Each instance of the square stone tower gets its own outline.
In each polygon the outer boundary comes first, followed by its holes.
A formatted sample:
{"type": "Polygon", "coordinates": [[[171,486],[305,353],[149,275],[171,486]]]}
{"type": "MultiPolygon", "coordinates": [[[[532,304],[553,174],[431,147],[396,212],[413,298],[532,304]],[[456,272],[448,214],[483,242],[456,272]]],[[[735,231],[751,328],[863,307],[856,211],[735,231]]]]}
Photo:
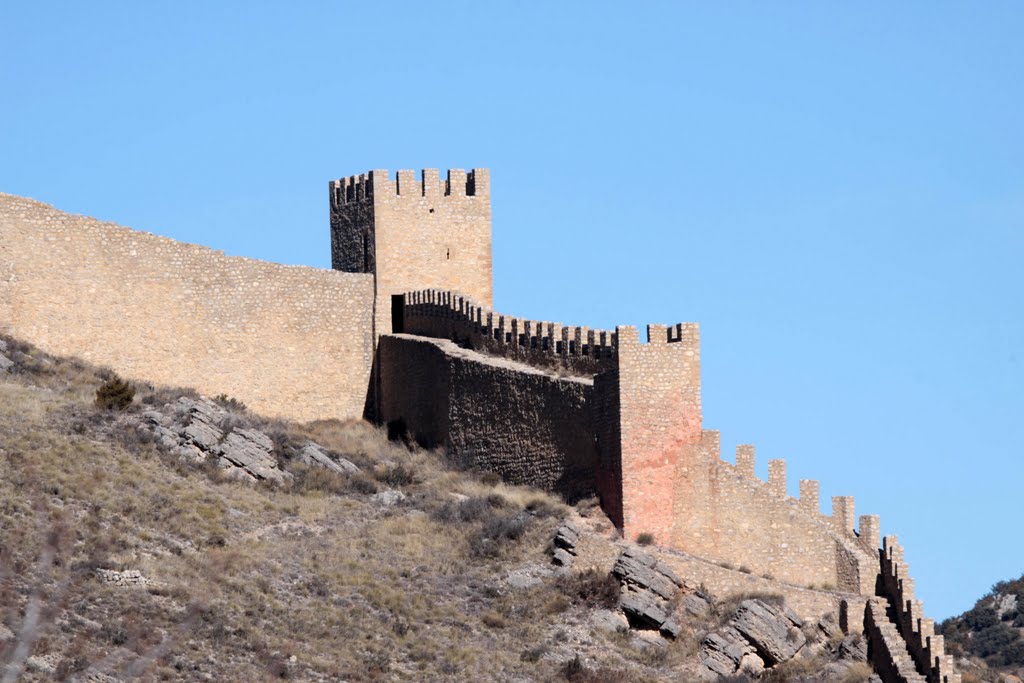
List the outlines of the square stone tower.
{"type": "Polygon", "coordinates": [[[375,331],[377,335],[392,333],[391,296],[409,291],[431,288],[451,290],[473,299],[478,305],[493,306],[490,185],[488,169],[449,170],[443,182],[437,169],[424,169],[419,179],[412,170],[400,170],[394,179],[383,169],[330,182],[330,205],[332,266],[335,270],[375,274],[375,331]]]}

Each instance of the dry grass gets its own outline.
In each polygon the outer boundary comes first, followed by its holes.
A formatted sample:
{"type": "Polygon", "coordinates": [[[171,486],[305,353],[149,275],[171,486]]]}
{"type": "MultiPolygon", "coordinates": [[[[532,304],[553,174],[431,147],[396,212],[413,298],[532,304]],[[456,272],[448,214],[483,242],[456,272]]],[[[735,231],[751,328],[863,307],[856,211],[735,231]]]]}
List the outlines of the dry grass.
{"type": "MultiPolygon", "coordinates": [[[[111,374],[76,361],[61,361],[9,340],[22,355],[15,374],[0,378],[0,620],[16,637],[0,644],[0,662],[8,661],[34,599],[44,607],[28,648],[34,657],[50,658],[65,679],[97,671],[128,678],[144,673],[151,680],[394,680],[557,680],[564,662],[536,654],[556,645],[549,635],[581,618],[551,578],[525,590],[504,583],[509,569],[525,564],[546,565],[551,534],[569,508],[556,498],[531,488],[505,485],[486,475],[447,470],[442,454],[388,441],[381,429],[362,422],[322,421],[304,425],[264,419],[234,405],[233,420],[270,433],[296,483],[289,489],[250,486],[221,480],[216,470],[192,467],[169,457],[134,427],[141,411],[192,393],[135,383],[135,401],[121,414],[96,409],[95,391],[111,374]],[[298,465],[291,457],[308,439],[347,458],[364,471],[355,478],[298,465]],[[141,589],[102,583],[97,569],[138,570],[151,584],[141,589]],[[368,494],[383,488],[399,488],[408,498],[391,509],[373,504],[368,494]],[[44,552],[52,545],[55,560],[47,561],[44,552]],[[42,557],[49,570],[35,570],[42,557]]],[[[45,680],[50,676],[28,669],[23,680],[45,680]]]]}

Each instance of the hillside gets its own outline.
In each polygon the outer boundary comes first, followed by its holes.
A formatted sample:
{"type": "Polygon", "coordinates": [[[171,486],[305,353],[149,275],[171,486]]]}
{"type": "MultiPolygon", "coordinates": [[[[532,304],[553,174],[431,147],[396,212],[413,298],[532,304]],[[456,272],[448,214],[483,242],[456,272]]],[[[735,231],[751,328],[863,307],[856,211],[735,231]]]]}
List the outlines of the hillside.
{"type": "Polygon", "coordinates": [[[978,679],[993,681],[1019,681],[1024,674],[1024,575],[1016,579],[999,582],[969,610],[958,616],[946,620],[936,629],[946,637],[947,648],[961,658],[962,667],[968,670],[968,662],[972,663],[973,673],[978,679]]]}
{"type": "Polygon", "coordinates": [[[778,594],[713,596],[662,566],[653,547],[641,549],[625,544],[592,499],[570,507],[540,491],[501,484],[494,475],[450,470],[443,453],[388,439],[379,429],[362,422],[319,421],[303,425],[260,418],[229,397],[204,400],[191,391],[136,384],[133,402],[122,412],[98,407],[95,392],[112,374],[77,360],[51,357],[18,340],[1,337],[0,347],[0,563],[0,658],[12,680],[320,681],[409,680],[540,681],[654,681],[716,679],[712,666],[766,680],[868,680],[861,637],[841,635],[831,614],[813,623],[786,611],[778,594]],[[664,637],[637,615],[657,612],[664,637]],[[557,530],[562,559],[570,571],[551,562],[557,530]],[[750,635],[752,622],[765,632],[750,635]]]}

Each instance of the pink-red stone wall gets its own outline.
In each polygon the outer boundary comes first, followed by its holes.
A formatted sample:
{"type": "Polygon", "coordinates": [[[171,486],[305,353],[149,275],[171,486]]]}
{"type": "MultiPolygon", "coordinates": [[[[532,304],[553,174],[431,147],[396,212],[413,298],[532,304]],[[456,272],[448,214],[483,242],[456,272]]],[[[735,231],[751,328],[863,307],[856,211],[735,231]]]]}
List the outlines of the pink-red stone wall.
{"type": "Polygon", "coordinates": [[[617,381],[610,385],[618,389],[619,444],[612,444],[602,440],[601,447],[619,450],[609,456],[612,462],[617,460],[621,470],[622,529],[625,536],[632,539],[641,533],[651,533],[661,543],[671,538],[674,521],[672,503],[680,460],[688,446],[700,443],[701,430],[699,331],[696,324],[686,323],[669,328],[654,325],[648,326],[648,344],[641,343],[635,328],[617,327],[618,353],[617,381]]]}

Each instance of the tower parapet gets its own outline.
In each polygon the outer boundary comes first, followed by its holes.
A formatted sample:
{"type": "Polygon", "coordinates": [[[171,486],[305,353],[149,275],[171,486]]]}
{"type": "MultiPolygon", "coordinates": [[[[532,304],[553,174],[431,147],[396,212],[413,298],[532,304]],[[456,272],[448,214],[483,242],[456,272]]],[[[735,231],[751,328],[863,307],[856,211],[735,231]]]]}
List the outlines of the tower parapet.
{"type": "Polygon", "coordinates": [[[476,168],[468,172],[458,169],[450,169],[443,180],[437,169],[423,169],[419,175],[410,170],[400,170],[393,177],[384,169],[330,181],[329,187],[331,226],[332,267],[338,271],[374,273],[376,286],[375,330],[377,335],[391,332],[391,297],[405,292],[432,288],[459,292],[484,306],[491,307],[493,298],[491,236],[490,179],[488,169],[476,168]]]}

